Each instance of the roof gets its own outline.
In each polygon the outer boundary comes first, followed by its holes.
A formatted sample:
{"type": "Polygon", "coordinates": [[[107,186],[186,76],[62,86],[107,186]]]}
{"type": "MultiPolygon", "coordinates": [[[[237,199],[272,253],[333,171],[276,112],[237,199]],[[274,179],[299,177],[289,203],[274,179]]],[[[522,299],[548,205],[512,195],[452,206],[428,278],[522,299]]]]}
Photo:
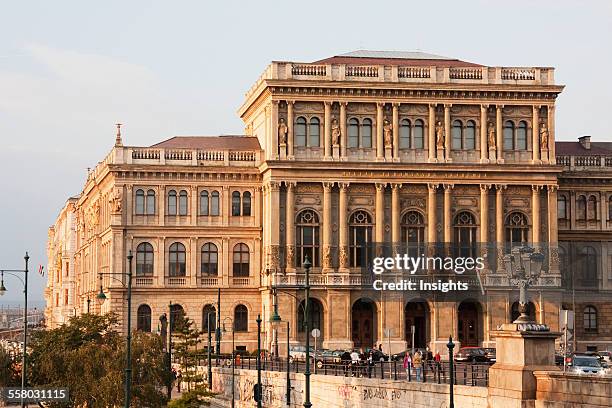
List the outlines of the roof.
{"type": "Polygon", "coordinates": [[[556,153],[557,156],[562,155],[585,156],[594,156],[598,155],[605,156],[612,156],[612,142],[590,142],[590,149],[584,148],[580,142],[568,141],[559,141],[555,143],[556,153]]]}
{"type": "Polygon", "coordinates": [[[173,148],[196,149],[221,149],[244,150],[260,150],[260,146],[257,138],[255,137],[236,135],[229,135],[227,136],[176,136],[151,146],[157,148],[173,148]]]}
{"type": "Polygon", "coordinates": [[[345,64],[386,65],[409,66],[431,66],[433,65],[441,67],[479,67],[481,65],[448,57],[416,51],[387,51],[365,50],[359,50],[333,56],[313,63],[318,64],[345,64]]]}

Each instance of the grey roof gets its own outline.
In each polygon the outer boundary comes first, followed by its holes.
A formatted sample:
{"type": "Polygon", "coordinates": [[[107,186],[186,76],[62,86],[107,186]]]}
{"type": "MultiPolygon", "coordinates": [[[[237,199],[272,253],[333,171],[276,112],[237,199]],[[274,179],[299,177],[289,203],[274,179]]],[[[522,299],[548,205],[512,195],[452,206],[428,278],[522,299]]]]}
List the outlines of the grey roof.
{"type": "Polygon", "coordinates": [[[359,50],[337,55],[341,57],[376,58],[408,59],[440,60],[453,60],[454,58],[447,57],[416,51],[387,51],[365,50],[359,50]]]}

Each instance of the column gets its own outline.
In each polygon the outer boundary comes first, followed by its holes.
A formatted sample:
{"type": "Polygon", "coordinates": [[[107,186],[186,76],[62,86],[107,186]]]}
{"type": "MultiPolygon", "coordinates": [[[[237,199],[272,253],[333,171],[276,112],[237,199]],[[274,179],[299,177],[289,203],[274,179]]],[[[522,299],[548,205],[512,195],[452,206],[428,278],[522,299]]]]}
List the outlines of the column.
{"type": "Polygon", "coordinates": [[[549,135],[548,139],[549,159],[549,164],[556,164],[555,139],[556,141],[555,134],[555,107],[556,106],[552,105],[548,107],[548,127],[549,135]]]}
{"type": "Polygon", "coordinates": [[[331,102],[325,100],[324,105],[324,160],[332,160],[331,137],[331,102]]]}
{"type": "Polygon", "coordinates": [[[375,211],[375,241],[377,245],[383,244],[384,240],[384,195],[386,183],[375,183],[376,190],[375,211]]]}
{"type": "MultiPolygon", "coordinates": [[[[558,232],[557,199],[557,193],[558,185],[550,185],[547,187],[548,199],[547,207],[548,221],[548,241],[550,249],[550,253],[557,251],[558,241],[558,232]]],[[[558,273],[559,265],[552,262],[555,257],[550,256],[551,263],[550,267],[552,272],[558,273]]],[[[602,224],[605,222],[605,218],[602,214],[602,224]]]]}
{"type": "Polygon", "coordinates": [[[222,225],[226,226],[229,225],[229,216],[231,208],[230,205],[230,195],[231,195],[230,191],[229,186],[225,185],[222,188],[220,200],[221,200],[221,207],[222,225]]]}
{"type": "Polygon", "coordinates": [[[481,108],[480,121],[480,163],[489,163],[488,156],[487,119],[487,111],[488,105],[482,104],[480,108],[481,108]]]}
{"type": "Polygon", "coordinates": [[[428,144],[427,142],[428,150],[428,162],[436,162],[436,152],[435,129],[435,104],[429,104],[428,132],[428,144]]]}
{"type": "Polygon", "coordinates": [[[498,163],[503,163],[503,134],[502,113],[503,105],[497,105],[496,110],[496,129],[497,143],[496,141],[497,149],[497,159],[498,163]]]}
{"type": "Polygon", "coordinates": [[[274,160],[278,160],[279,156],[278,154],[279,150],[278,131],[278,113],[279,101],[273,99],[272,103],[271,120],[271,146],[267,147],[270,149],[271,156],[269,157],[274,160]]]}
{"type": "Polygon", "coordinates": [[[533,109],[532,123],[532,160],[533,164],[540,164],[540,154],[539,131],[539,115],[540,105],[534,105],[532,109],[533,109]]]}
{"type": "MultiPolygon", "coordinates": [[[[165,188],[163,185],[159,185],[156,194],[156,212],[158,215],[158,222],[160,226],[165,226],[165,188]]],[[[132,204],[131,195],[131,190],[132,186],[128,185],[128,203],[132,204]]],[[[129,210],[128,213],[129,218],[128,219],[128,224],[131,224],[131,218],[132,210],[129,210]]]]}
{"type": "Polygon", "coordinates": [[[255,188],[254,186],[253,206],[254,226],[256,227],[260,227],[261,225],[261,207],[262,209],[261,200],[261,187],[257,186],[255,188]]]}
{"type": "Polygon", "coordinates": [[[401,240],[400,223],[401,216],[400,199],[400,190],[402,186],[401,184],[392,184],[392,213],[391,215],[392,219],[391,240],[393,245],[397,245],[401,240]]]}
{"type": "Polygon", "coordinates": [[[443,184],[444,192],[444,200],[443,204],[444,208],[443,214],[444,226],[444,242],[449,244],[452,240],[452,230],[451,207],[451,191],[454,185],[451,184],[443,184]]]}
{"type": "Polygon", "coordinates": [[[295,213],[295,182],[289,182],[285,181],[286,189],[286,212],[285,231],[286,253],[286,272],[295,272],[295,229],[294,225],[295,213]]]}
{"type": "Polygon", "coordinates": [[[332,268],[332,249],[331,240],[332,230],[331,198],[333,182],[323,182],[323,227],[322,238],[323,260],[323,272],[329,272],[332,268]]]}
{"type": "Polygon", "coordinates": [[[347,272],[349,264],[348,259],[348,214],[347,197],[348,183],[339,183],[339,265],[340,271],[347,272]]]}
{"type": "Polygon", "coordinates": [[[384,103],[378,101],[377,105],[376,128],[376,161],[384,161],[384,151],[383,128],[383,109],[384,103]]]}
{"type": "Polygon", "coordinates": [[[340,120],[339,118],[340,124],[341,137],[340,146],[341,152],[340,157],[341,155],[342,160],[346,160],[347,151],[347,147],[346,118],[346,112],[347,102],[340,102],[340,120]]]}
{"type": "Polygon", "coordinates": [[[436,235],[436,193],[438,185],[431,183],[428,186],[428,198],[427,209],[428,207],[427,216],[427,229],[428,233],[427,242],[430,244],[435,244],[437,240],[436,235]]]}
{"type": "Polygon", "coordinates": [[[279,246],[280,242],[279,238],[280,232],[279,218],[271,215],[279,214],[280,202],[280,186],[278,181],[269,181],[269,201],[270,205],[269,210],[270,217],[267,218],[265,222],[270,225],[269,246],[270,261],[269,265],[270,269],[270,273],[278,273],[280,256],[279,251],[279,246]]]}
{"type": "Polygon", "coordinates": [[[445,151],[445,158],[447,162],[452,161],[451,156],[451,123],[450,112],[451,104],[444,104],[444,121],[445,133],[444,137],[445,151]]]}
{"type": "Polygon", "coordinates": [[[400,103],[392,103],[392,117],[393,139],[393,157],[394,161],[399,161],[399,107],[400,103]]]}
{"type": "Polygon", "coordinates": [[[540,190],[541,186],[533,185],[532,188],[532,242],[534,245],[540,242],[540,226],[541,228],[540,219],[540,190]]]}
{"type": "Polygon", "coordinates": [[[496,230],[496,238],[497,246],[504,242],[504,236],[503,213],[503,190],[507,187],[504,185],[496,185],[496,220],[495,224],[496,230]]]}
{"type": "Polygon", "coordinates": [[[486,184],[481,184],[480,187],[480,239],[481,245],[488,243],[488,196],[489,190],[491,186],[486,184]]]}
{"type": "Polygon", "coordinates": [[[294,122],[293,115],[294,101],[288,99],[287,104],[287,151],[288,159],[294,159],[294,145],[293,126],[294,122]]]}

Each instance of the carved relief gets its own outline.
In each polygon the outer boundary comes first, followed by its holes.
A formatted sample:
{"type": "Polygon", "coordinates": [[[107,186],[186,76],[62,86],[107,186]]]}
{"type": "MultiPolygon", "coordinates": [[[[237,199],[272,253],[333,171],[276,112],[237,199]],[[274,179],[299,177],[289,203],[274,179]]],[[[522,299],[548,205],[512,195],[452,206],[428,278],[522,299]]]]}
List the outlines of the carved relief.
{"type": "Polygon", "coordinates": [[[300,195],[296,197],[295,202],[296,205],[306,205],[304,206],[312,205],[317,206],[321,205],[322,200],[321,196],[307,195],[300,195]]]}
{"type": "Polygon", "coordinates": [[[322,185],[318,184],[299,183],[295,190],[299,193],[322,193],[322,185]]]}
{"type": "Polygon", "coordinates": [[[325,245],[323,248],[323,267],[326,268],[331,268],[332,266],[332,249],[330,245],[325,245]]]}
{"type": "Polygon", "coordinates": [[[376,105],[373,103],[350,103],[347,107],[347,114],[375,114],[376,112],[376,105]]]}
{"type": "Polygon", "coordinates": [[[109,202],[111,206],[111,211],[114,213],[120,213],[122,209],[122,190],[119,188],[115,188],[109,197],[109,202]]]}
{"type": "Polygon", "coordinates": [[[339,248],[339,267],[342,268],[347,268],[349,264],[348,259],[348,249],[346,246],[342,246],[340,247],[339,248]]]}
{"type": "Polygon", "coordinates": [[[286,267],[289,268],[293,268],[295,264],[295,246],[289,244],[286,248],[286,267]]]}
{"type": "Polygon", "coordinates": [[[402,199],[401,202],[401,208],[407,208],[414,207],[423,208],[424,210],[426,203],[426,198],[422,198],[418,197],[420,198],[410,198],[402,199]]]}

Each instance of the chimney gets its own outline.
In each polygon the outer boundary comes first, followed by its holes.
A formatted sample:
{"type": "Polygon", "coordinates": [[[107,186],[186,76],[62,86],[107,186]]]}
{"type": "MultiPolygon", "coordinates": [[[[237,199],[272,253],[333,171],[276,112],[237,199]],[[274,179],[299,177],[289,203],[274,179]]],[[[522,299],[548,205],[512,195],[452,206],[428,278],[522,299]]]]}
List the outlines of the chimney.
{"type": "Polygon", "coordinates": [[[589,150],[590,150],[591,146],[591,142],[590,141],[591,137],[590,135],[586,135],[578,138],[579,142],[584,149],[589,150]]]}

